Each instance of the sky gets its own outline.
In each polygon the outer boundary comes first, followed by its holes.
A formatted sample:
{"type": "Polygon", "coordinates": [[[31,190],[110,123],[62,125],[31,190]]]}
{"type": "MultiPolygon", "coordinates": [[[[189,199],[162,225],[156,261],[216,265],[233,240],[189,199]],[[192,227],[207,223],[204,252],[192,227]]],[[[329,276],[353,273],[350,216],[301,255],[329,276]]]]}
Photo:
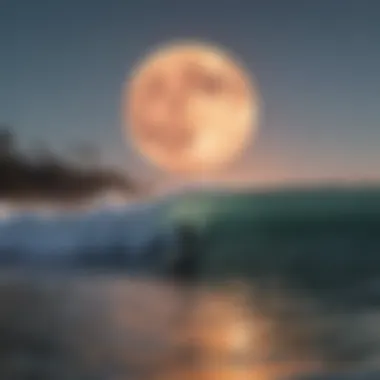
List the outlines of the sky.
{"type": "Polygon", "coordinates": [[[264,104],[259,134],[239,161],[225,175],[234,178],[248,177],[258,182],[264,182],[380,179],[380,106],[380,24],[378,20],[380,4],[377,0],[240,0],[231,1],[202,0],[196,1],[158,0],[0,0],[0,122],[12,126],[22,144],[28,146],[42,141],[55,150],[67,154],[73,145],[84,142],[99,146],[104,161],[138,177],[162,179],[168,177],[151,167],[135,154],[130,142],[125,142],[121,127],[120,104],[123,85],[129,71],[153,46],[175,39],[198,39],[224,46],[242,60],[256,78],[264,104]]]}

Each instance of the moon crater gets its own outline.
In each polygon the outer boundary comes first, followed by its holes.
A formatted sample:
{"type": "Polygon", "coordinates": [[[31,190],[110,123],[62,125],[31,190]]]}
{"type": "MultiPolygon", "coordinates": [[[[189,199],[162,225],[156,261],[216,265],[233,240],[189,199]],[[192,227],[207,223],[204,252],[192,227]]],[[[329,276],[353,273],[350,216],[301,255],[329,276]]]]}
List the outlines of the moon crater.
{"type": "Polygon", "coordinates": [[[218,48],[204,44],[187,43],[167,46],[157,50],[147,56],[136,68],[126,86],[126,96],[123,104],[126,128],[135,145],[142,155],[161,168],[174,172],[193,172],[218,169],[235,159],[245,148],[257,129],[259,105],[258,94],[247,71],[230,55],[218,48]]]}

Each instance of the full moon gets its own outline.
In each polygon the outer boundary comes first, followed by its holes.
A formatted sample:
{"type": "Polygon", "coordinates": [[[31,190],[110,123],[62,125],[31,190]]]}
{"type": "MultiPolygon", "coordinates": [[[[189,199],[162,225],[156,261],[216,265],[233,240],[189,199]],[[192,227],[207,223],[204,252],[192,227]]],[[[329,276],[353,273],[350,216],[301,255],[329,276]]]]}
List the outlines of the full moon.
{"type": "Polygon", "coordinates": [[[126,131],[137,149],[144,157],[162,169],[172,172],[201,172],[219,169],[235,160],[243,151],[254,136],[258,125],[259,103],[258,94],[247,71],[229,54],[217,47],[201,43],[179,43],[164,46],[150,53],[138,64],[127,82],[123,102],[123,113],[126,131]]]}

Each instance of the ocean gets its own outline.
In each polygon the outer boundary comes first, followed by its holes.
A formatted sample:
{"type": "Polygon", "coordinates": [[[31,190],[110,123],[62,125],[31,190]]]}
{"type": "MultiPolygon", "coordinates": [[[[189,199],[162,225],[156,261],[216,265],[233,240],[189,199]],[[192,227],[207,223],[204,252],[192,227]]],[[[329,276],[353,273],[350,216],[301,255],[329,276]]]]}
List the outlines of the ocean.
{"type": "Polygon", "coordinates": [[[29,216],[3,220],[0,229],[0,250],[4,255],[0,289],[1,379],[197,379],[311,379],[380,378],[380,188],[361,188],[295,189],[260,192],[194,191],[173,196],[134,208],[43,220],[29,216]],[[191,286],[175,283],[168,274],[168,269],[182,250],[176,232],[182,224],[193,230],[199,263],[196,283],[191,286]],[[9,261],[10,251],[15,253],[17,260],[9,261]]]}

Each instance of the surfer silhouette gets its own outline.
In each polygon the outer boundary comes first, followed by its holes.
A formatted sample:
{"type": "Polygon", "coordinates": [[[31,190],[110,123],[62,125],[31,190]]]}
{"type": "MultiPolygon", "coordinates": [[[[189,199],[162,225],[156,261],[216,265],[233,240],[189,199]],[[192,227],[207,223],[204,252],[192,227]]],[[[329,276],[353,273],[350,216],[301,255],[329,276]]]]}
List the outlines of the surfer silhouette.
{"type": "MultiPolygon", "coordinates": [[[[193,318],[198,306],[198,287],[200,276],[200,255],[199,236],[193,226],[186,224],[182,224],[177,230],[179,242],[176,257],[170,268],[170,277],[175,287],[179,292],[180,300],[180,304],[179,312],[174,318],[173,325],[179,328],[180,335],[184,334],[186,335],[191,332],[191,326],[193,318]]],[[[199,348],[185,340],[182,347],[180,344],[175,355],[178,361],[177,364],[196,363],[199,355],[199,348]]]]}
{"type": "Polygon", "coordinates": [[[199,279],[200,271],[200,265],[199,248],[197,242],[198,238],[196,232],[192,226],[188,225],[181,225],[178,230],[179,240],[179,253],[170,270],[170,277],[179,285],[190,286],[196,284],[199,279]]]}

